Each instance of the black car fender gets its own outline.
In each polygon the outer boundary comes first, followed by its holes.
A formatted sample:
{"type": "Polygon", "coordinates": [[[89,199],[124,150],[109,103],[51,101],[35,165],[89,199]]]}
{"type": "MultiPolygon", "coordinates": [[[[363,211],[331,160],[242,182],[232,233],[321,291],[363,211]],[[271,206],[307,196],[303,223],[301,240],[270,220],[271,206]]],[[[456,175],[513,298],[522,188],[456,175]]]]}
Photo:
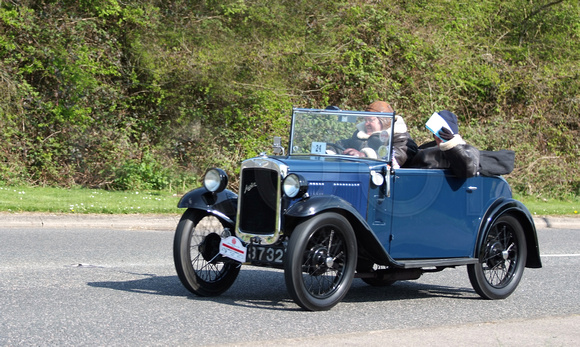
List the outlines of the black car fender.
{"type": "Polygon", "coordinates": [[[342,198],[332,195],[318,195],[307,198],[295,203],[286,210],[284,214],[286,221],[290,224],[296,223],[297,221],[317,215],[324,212],[336,212],[347,218],[353,227],[359,248],[364,248],[365,252],[371,254],[377,263],[397,267],[403,267],[403,265],[392,258],[382,245],[370,227],[366,220],[352,205],[342,198]]]}
{"type": "Polygon", "coordinates": [[[230,224],[232,228],[235,226],[235,221],[237,210],[237,194],[227,189],[220,192],[211,192],[203,187],[188,191],[180,200],[177,206],[180,208],[187,208],[199,210],[212,214],[230,224]]]}
{"type": "Polygon", "coordinates": [[[528,255],[526,263],[526,267],[531,268],[542,268],[539,247],[535,225],[532,217],[528,209],[519,201],[513,199],[499,198],[486,211],[481,221],[474,255],[477,258],[483,243],[483,239],[496,220],[504,214],[509,214],[517,218],[524,230],[528,255]]]}

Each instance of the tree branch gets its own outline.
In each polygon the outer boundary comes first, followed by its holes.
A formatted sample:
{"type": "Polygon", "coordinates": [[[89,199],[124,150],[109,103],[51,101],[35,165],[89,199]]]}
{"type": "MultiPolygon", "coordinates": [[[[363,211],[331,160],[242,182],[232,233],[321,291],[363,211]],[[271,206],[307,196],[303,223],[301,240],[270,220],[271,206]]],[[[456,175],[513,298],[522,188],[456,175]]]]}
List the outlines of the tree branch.
{"type": "Polygon", "coordinates": [[[531,12],[522,22],[522,28],[523,28],[520,34],[519,41],[519,43],[521,46],[524,36],[527,32],[528,31],[527,24],[531,18],[535,16],[549,7],[556,5],[563,2],[565,0],[557,0],[550,3],[546,4],[531,12]]]}

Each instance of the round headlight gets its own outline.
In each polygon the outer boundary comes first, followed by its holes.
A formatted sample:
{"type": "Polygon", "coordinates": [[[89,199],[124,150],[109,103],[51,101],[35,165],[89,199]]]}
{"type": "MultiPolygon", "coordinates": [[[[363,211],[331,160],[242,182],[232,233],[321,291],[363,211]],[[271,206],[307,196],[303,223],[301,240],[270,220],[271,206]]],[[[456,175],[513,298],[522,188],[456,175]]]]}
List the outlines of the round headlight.
{"type": "Polygon", "coordinates": [[[223,191],[226,187],[228,182],[228,178],[226,173],[222,169],[214,168],[207,171],[204,178],[204,185],[207,190],[213,192],[219,192],[223,191]]]}
{"type": "Polygon", "coordinates": [[[305,178],[299,175],[295,174],[290,174],[284,179],[283,184],[283,190],[286,196],[292,198],[299,197],[305,194],[308,188],[308,183],[305,178]]]}

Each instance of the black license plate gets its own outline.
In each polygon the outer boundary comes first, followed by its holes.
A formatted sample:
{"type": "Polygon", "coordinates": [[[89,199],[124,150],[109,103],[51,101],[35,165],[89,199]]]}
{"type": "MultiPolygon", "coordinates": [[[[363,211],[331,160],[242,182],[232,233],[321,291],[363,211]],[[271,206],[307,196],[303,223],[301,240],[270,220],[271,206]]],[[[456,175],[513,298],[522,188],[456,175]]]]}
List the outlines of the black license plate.
{"type": "Polygon", "coordinates": [[[282,246],[265,246],[249,244],[247,248],[247,261],[254,263],[268,264],[279,265],[283,264],[284,253],[285,251],[282,246]]]}

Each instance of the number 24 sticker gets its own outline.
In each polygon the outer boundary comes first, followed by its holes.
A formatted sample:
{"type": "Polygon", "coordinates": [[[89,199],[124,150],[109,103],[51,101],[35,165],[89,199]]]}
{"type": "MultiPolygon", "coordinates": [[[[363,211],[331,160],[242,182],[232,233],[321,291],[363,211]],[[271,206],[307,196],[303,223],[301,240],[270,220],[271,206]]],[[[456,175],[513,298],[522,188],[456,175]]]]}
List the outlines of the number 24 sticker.
{"type": "Polygon", "coordinates": [[[312,142],[311,147],[311,153],[314,154],[325,154],[326,152],[326,143],[324,142],[312,142]]]}

